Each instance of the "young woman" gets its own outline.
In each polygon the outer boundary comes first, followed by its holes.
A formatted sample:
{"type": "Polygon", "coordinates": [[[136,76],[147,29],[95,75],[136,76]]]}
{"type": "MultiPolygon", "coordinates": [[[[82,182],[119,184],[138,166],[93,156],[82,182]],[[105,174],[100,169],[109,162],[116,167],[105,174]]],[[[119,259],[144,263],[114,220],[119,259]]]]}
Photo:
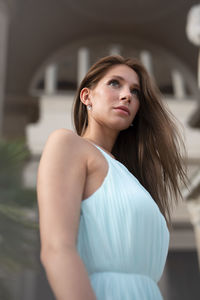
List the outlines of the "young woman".
{"type": "Polygon", "coordinates": [[[185,180],[186,176],[182,164],[182,157],[179,150],[180,139],[172,118],[160,98],[160,93],[140,62],[134,59],[126,59],[120,56],[109,56],[101,59],[91,67],[80,85],[74,105],[74,120],[76,133],[66,129],[60,129],[53,132],[48,139],[41,158],[38,174],[38,182],[37,186],[40,220],[41,246],[41,260],[46,271],[48,279],[57,300],[157,300],[162,299],[157,283],[162,275],[168,250],[169,233],[167,224],[170,220],[170,209],[174,200],[181,196],[178,183],[185,180]]]}

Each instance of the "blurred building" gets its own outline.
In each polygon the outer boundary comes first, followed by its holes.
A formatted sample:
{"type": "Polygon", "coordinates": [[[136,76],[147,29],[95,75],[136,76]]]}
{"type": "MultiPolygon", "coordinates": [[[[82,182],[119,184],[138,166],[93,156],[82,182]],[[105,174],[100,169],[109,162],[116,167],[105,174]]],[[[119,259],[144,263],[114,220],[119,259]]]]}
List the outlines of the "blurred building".
{"type": "MultiPolygon", "coordinates": [[[[155,79],[163,95],[163,99],[180,122],[180,128],[184,133],[188,155],[186,159],[190,181],[190,191],[184,191],[185,200],[174,212],[169,255],[163,277],[160,286],[165,299],[172,300],[187,299],[194,300],[200,298],[199,277],[197,254],[197,241],[195,237],[193,225],[199,223],[199,214],[195,215],[196,209],[195,205],[200,199],[200,92],[197,86],[197,49],[187,39],[185,31],[188,10],[199,1],[192,0],[157,1],[153,0],[146,1],[126,0],[119,2],[107,0],[96,1],[64,0],[34,0],[0,0],[0,130],[2,135],[8,138],[12,138],[24,136],[32,154],[32,160],[25,169],[24,181],[27,186],[35,186],[38,162],[47,137],[54,130],[62,127],[72,129],[71,108],[77,86],[91,64],[101,57],[110,54],[120,54],[124,56],[139,57],[150,73],[155,79]]],[[[53,299],[43,273],[39,275],[28,270],[18,278],[13,288],[13,300],[28,300],[53,299]]]]}

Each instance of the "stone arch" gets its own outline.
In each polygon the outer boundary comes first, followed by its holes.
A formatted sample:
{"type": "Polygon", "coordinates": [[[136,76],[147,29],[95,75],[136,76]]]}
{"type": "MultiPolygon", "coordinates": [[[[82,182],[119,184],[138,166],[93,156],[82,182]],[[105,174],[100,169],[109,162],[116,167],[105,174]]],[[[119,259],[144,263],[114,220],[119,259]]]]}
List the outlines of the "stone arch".
{"type": "Polygon", "coordinates": [[[107,35],[97,36],[93,36],[78,40],[59,49],[55,53],[51,54],[47,58],[37,70],[32,78],[29,89],[31,94],[37,93],[37,86],[44,78],[45,69],[52,63],[58,65],[60,69],[60,77],[63,71],[64,74],[64,67],[66,72],[65,74],[68,81],[69,87],[71,83],[73,90],[76,88],[77,73],[76,75],[77,67],[77,55],[78,49],[84,46],[88,48],[90,53],[90,65],[98,58],[109,54],[109,51],[112,46],[118,46],[121,50],[121,54],[125,56],[132,56],[139,57],[141,51],[146,50],[151,53],[155,78],[161,90],[165,94],[169,93],[172,88],[171,83],[171,73],[172,69],[176,69],[182,75],[188,94],[195,98],[197,96],[198,92],[195,75],[191,72],[186,63],[182,61],[172,53],[160,46],[149,41],[128,35],[123,36],[107,35]]]}

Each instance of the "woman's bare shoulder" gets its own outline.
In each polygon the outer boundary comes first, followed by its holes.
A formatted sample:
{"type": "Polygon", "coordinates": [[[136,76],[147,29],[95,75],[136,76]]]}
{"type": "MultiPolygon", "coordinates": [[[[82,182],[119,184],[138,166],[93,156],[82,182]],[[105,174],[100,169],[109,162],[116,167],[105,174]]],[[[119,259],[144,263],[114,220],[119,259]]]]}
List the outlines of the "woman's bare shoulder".
{"type": "Polygon", "coordinates": [[[78,232],[81,202],[85,184],[87,167],[86,152],[84,147],[81,147],[84,141],[75,133],[67,129],[59,129],[52,132],[49,137],[45,146],[41,159],[38,171],[37,184],[37,191],[40,216],[40,228],[42,245],[44,256],[48,249],[61,249],[65,245],[69,245],[74,247],[78,232]]]}
{"type": "Polygon", "coordinates": [[[59,142],[68,143],[70,142],[74,144],[74,143],[78,142],[79,138],[79,137],[76,133],[69,129],[61,128],[53,131],[49,136],[47,140],[47,143],[50,140],[55,140],[59,142]]]}
{"type": "Polygon", "coordinates": [[[87,152],[87,144],[82,137],[81,137],[70,129],[61,128],[53,131],[49,136],[45,145],[43,153],[50,149],[57,152],[57,154],[62,154],[63,152],[66,156],[68,155],[73,156],[78,154],[78,156],[85,156],[87,152]]]}

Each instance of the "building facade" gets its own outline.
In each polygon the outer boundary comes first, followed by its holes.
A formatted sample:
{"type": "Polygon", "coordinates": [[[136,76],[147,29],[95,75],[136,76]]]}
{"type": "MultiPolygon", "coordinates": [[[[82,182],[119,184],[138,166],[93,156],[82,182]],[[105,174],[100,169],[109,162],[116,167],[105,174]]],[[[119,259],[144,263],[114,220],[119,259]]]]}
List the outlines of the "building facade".
{"type": "MultiPolygon", "coordinates": [[[[188,167],[188,172],[190,179],[190,190],[183,190],[184,200],[174,211],[169,254],[164,274],[160,283],[160,287],[165,299],[173,300],[186,299],[194,300],[200,297],[198,262],[197,257],[199,230],[198,226],[200,214],[197,208],[200,200],[200,137],[199,120],[200,94],[197,84],[197,62],[198,50],[187,39],[185,31],[188,10],[199,1],[192,0],[158,1],[154,0],[146,1],[132,1],[126,0],[121,3],[104,0],[100,1],[44,0],[40,1],[6,0],[0,0],[0,101],[0,134],[9,139],[25,136],[29,148],[32,154],[32,159],[24,170],[24,185],[35,188],[37,168],[41,153],[48,135],[54,130],[62,127],[74,130],[71,112],[73,100],[75,96],[76,88],[91,64],[101,57],[110,54],[120,54],[124,56],[136,57],[141,60],[157,83],[163,95],[163,100],[179,121],[180,130],[184,133],[188,155],[185,159],[188,167]]],[[[26,269],[23,274],[15,276],[15,283],[13,287],[13,300],[27,300],[53,299],[50,289],[42,269],[38,273],[26,269]]]]}

